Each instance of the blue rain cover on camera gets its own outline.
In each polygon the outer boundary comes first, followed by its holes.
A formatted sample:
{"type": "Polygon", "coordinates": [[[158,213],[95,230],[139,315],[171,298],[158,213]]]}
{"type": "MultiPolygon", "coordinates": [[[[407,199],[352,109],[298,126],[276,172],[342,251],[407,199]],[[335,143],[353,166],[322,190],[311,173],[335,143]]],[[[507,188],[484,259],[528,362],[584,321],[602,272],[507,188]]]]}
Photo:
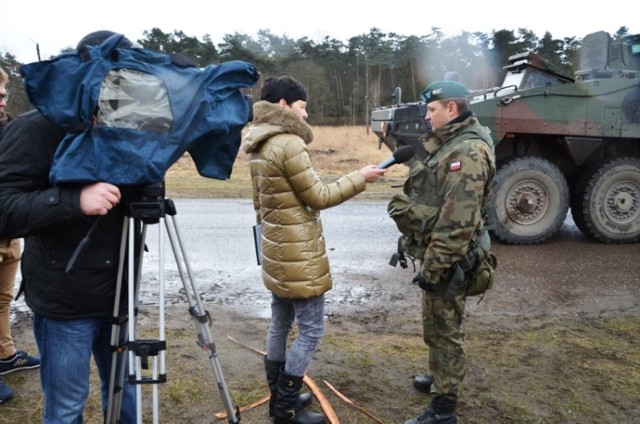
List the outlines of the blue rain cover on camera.
{"type": "Polygon", "coordinates": [[[218,179],[228,179],[240,145],[242,129],[251,115],[251,105],[239,89],[254,86],[259,76],[253,64],[240,61],[232,61],[200,68],[188,64],[174,63],[171,56],[160,52],[137,48],[117,48],[117,44],[124,36],[116,33],[99,46],[86,46],[82,53],[64,54],[47,61],[31,63],[20,67],[29,100],[44,115],[68,132],[56,151],[49,177],[52,184],[103,181],[118,185],[157,183],[163,179],[166,171],[186,152],[190,154],[201,176],[218,179]]]}

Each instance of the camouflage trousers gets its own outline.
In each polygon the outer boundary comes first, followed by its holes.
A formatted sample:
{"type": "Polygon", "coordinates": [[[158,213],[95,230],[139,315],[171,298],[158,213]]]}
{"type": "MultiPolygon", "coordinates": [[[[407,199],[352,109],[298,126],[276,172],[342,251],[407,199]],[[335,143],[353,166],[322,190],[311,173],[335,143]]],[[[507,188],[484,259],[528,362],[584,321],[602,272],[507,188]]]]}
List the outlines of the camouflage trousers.
{"type": "Polygon", "coordinates": [[[422,292],[422,305],[423,335],[424,341],[429,350],[429,369],[434,378],[434,382],[431,387],[431,393],[433,397],[443,395],[452,400],[457,400],[461,396],[466,368],[464,349],[464,320],[466,297],[464,293],[458,295],[452,300],[445,300],[442,291],[436,293],[422,292]]]}

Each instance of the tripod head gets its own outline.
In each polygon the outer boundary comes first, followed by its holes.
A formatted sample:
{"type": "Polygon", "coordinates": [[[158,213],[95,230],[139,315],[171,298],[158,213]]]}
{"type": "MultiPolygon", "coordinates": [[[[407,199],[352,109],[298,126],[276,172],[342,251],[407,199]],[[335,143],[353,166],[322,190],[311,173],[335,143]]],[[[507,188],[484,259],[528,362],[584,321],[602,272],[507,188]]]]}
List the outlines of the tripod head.
{"type": "Polygon", "coordinates": [[[155,183],[144,185],[139,185],[133,186],[132,197],[131,201],[159,201],[165,198],[165,184],[164,179],[160,181],[155,183]]]}
{"type": "Polygon", "coordinates": [[[159,218],[161,218],[168,214],[172,216],[176,214],[175,206],[172,200],[165,198],[165,182],[162,180],[156,183],[145,185],[134,186],[130,197],[126,196],[124,200],[126,207],[126,214],[131,217],[140,219],[143,223],[150,224],[154,224],[159,222],[159,218]]]}

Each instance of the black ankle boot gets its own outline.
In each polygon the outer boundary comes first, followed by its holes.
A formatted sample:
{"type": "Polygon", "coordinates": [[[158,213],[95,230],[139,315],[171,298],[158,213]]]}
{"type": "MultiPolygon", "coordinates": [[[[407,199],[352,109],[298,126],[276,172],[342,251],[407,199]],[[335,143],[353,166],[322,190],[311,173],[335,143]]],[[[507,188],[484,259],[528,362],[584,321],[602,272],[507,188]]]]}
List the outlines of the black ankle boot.
{"type": "Polygon", "coordinates": [[[427,374],[425,375],[417,375],[413,377],[413,386],[419,391],[425,393],[430,393],[430,388],[433,383],[434,379],[432,375],[427,374]]]}
{"type": "Polygon", "coordinates": [[[457,401],[448,399],[443,396],[439,396],[434,398],[426,410],[418,416],[405,422],[405,424],[457,424],[456,407],[457,401]]]}
{"type": "MultiPolygon", "coordinates": [[[[283,370],[286,362],[282,361],[270,361],[265,354],[264,361],[265,371],[271,395],[269,403],[269,416],[273,418],[273,410],[277,396],[277,391],[276,389],[281,367],[283,370]]],[[[311,393],[304,393],[299,395],[297,402],[298,403],[297,408],[302,409],[308,406],[312,403],[313,399],[311,393]]]]}
{"type": "Polygon", "coordinates": [[[325,419],[324,415],[307,411],[300,407],[298,403],[303,377],[287,375],[281,368],[276,388],[277,394],[273,410],[274,416],[274,424],[325,424],[325,419]]]}

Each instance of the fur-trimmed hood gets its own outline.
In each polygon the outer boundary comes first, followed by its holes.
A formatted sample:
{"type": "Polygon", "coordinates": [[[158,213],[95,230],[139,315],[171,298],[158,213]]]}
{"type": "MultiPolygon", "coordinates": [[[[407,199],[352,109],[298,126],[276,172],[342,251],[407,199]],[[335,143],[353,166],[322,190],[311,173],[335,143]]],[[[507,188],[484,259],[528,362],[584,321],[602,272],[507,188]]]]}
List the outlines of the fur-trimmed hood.
{"type": "Polygon", "coordinates": [[[313,132],[311,126],[294,114],[276,104],[265,101],[258,101],[253,106],[253,119],[248,129],[243,142],[242,149],[245,153],[250,153],[256,150],[257,146],[264,141],[276,135],[285,133],[297,135],[307,144],[311,143],[313,139],[313,132]]]}

